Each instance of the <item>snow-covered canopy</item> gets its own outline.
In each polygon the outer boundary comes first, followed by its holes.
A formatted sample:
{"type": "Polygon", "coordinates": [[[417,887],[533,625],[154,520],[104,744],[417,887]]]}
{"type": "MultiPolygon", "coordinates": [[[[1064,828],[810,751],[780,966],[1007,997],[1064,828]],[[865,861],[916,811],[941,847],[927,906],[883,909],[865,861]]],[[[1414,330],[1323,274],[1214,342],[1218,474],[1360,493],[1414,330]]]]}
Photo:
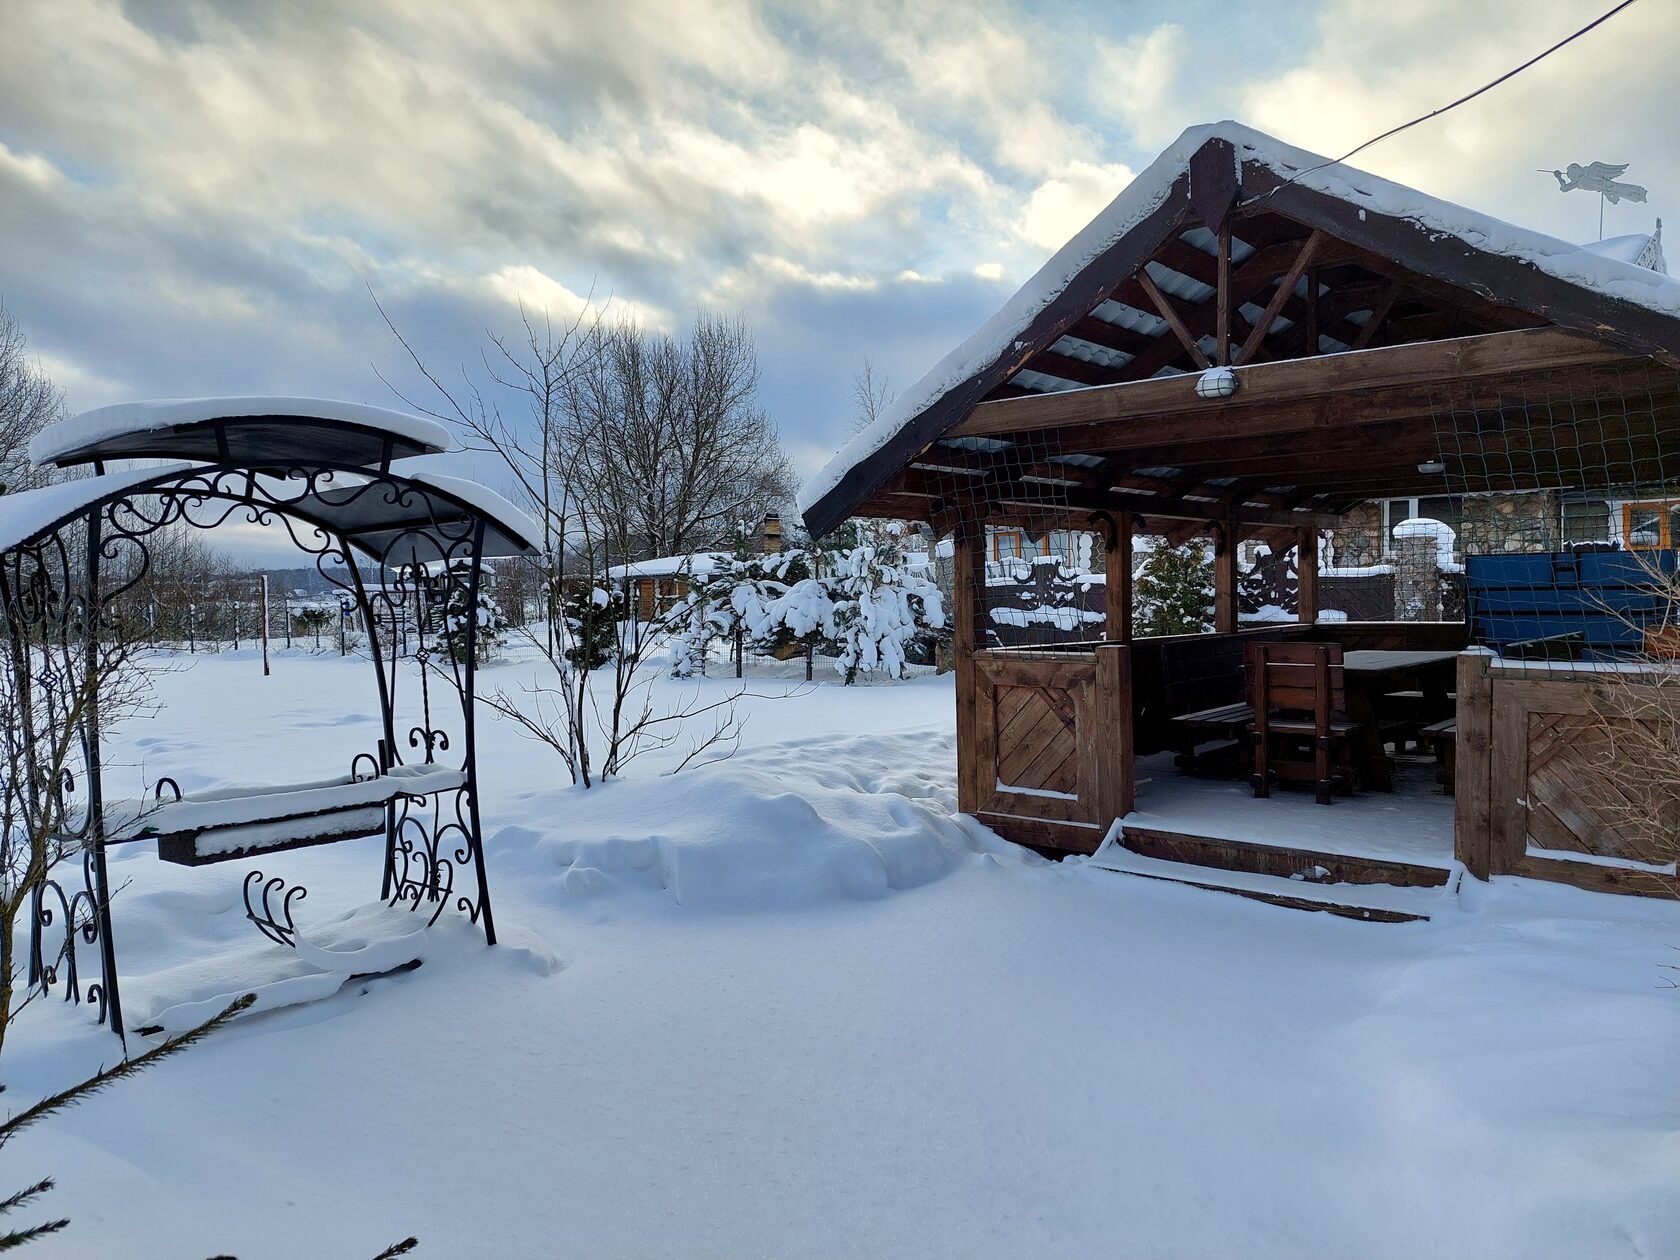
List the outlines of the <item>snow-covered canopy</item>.
{"type": "Polygon", "coordinates": [[[31,440],[28,454],[36,466],[74,464],[131,458],[223,458],[217,428],[227,443],[227,457],[239,462],[330,462],[377,465],[388,454],[397,457],[442,452],[450,446],[449,430],[434,420],[379,407],[324,399],[285,397],[228,397],[123,403],[88,411],[46,427],[31,440]]]}
{"type": "Polygon", "coordinates": [[[47,533],[141,483],[190,469],[185,463],[143,468],[127,469],[0,496],[0,552],[8,551],[47,533]]]}
{"type": "MultiPolygon", "coordinates": [[[[407,538],[402,549],[422,564],[442,558],[428,537],[412,532],[482,520],[486,526],[482,557],[525,555],[540,546],[541,532],[531,520],[499,494],[479,484],[417,467],[394,472],[389,484],[367,492],[362,478],[350,476],[298,496],[275,478],[274,509],[343,538],[360,551],[382,558],[393,541],[407,538]]],[[[97,507],[132,492],[167,494],[185,478],[194,492],[202,492],[201,464],[173,463],[157,466],[128,468],[0,497],[0,553],[45,535],[97,507]]]]}
{"type": "MultiPolygon", "coordinates": [[[[949,396],[952,408],[965,414],[989,389],[1010,379],[1033,354],[1055,341],[1062,315],[1070,325],[1102,296],[1075,282],[1131,233],[1151,221],[1162,232],[1158,214],[1172,198],[1195,198],[1189,186],[1193,159],[1218,151],[1233,154],[1238,195],[1266,199],[1269,208],[1286,215],[1293,209],[1314,222],[1328,200],[1356,212],[1356,222],[1335,230],[1353,244],[1381,251],[1377,227],[1406,229],[1407,250],[1428,260],[1433,274],[1475,268],[1478,259],[1521,264],[1547,283],[1523,299],[1501,293],[1500,298],[1547,319],[1597,335],[1629,336],[1629,326],[1658,327],[1664,355],[1680,354],[1680,282],[1654,270],[1513,225],[1283,143],[1233,121],[1190,127],[968,339],[947,355],[851,441],[802,489],[798,508],[815,533],[833,526],[919,448],[962,418],[944,408],[922,420],[949,396]],[[1568,320],[1570,306],[1639,311],[1639,317],[1609,322],[1586,315],[1568,320]]],[[[1042,388],[1023,371],[1020,386],[1042,388]]]]}

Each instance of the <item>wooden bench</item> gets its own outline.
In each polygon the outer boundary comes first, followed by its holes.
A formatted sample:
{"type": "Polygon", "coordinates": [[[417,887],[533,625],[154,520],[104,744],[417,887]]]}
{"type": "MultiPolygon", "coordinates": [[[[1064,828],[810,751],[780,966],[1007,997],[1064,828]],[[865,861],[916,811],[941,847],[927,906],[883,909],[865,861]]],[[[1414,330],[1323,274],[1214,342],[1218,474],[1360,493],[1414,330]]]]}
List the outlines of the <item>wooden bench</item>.
{"type": "Polygon", "coordinates": [[[1450,718],[1423,728],[1420,735],[1432,746],[1438,764],[1437,777],[1446,795],[1455,795],[1455,770],[1456,718],[1450,718]]]}
{"type": "Polygon", "coordinates": [[[1248,773],[1249,753],[1248,727],[1254,715],[1248,692],[1245,652],[1252,643],[1279,643],[1307,628],[1277,628],[1232,635],[1194,636],[1163,641],[1159,646],[1159,668],[1172,745],[1177,751],[1176,762],[1183,772],[1243,776],[1248,773]]]}

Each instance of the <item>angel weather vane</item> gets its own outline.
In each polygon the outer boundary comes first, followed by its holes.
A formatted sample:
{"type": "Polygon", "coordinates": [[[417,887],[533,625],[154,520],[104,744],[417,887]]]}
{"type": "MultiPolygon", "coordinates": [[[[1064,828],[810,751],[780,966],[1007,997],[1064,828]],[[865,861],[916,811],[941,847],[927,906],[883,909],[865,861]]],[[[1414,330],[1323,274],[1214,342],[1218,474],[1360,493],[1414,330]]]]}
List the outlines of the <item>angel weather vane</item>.
{"type": "Polygon", "coordinates": [[[1599,236],[1603,239],[1603,212],[1605,201],[1616,205],[1624,198],[1630,201],[1644,203],[1647,197],[1647,189],[1637,185],[1618,181],[1630,164],[1615,164],[1595,161],[1587,165],[1572,163],[1564,170],[1551,170],[1563,193],[1579,189],[1598,193],[1600,197],[1599,236]]]}

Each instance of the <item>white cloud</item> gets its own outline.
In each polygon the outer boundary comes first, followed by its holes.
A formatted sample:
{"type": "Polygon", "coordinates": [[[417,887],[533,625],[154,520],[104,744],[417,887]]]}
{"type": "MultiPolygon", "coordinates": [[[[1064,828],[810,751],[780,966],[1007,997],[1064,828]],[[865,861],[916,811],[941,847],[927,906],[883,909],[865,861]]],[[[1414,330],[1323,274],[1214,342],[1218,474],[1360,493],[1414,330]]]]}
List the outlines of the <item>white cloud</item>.
{"type": "Polygon", "coordinates": [[[1002,263],[994,262],[980,263],[973,268],[973,274],[980,279],[993,282],[1001,280],[1004,274],[1002,263]]]}
{"type": "Polygon", "coordinates": [[[1124,122],[1138,143],[1153,147],[1165,147],[1187,124],[1176,98],[1192,41],[1182,26],[1166,23],[1122,42],[1098,41],[1091,63],[1092,100],[1124,122]]]}
{"type": "Polygon", "coordinates": [[[1034,244],[1055,249],[1064,244],[1081,229],[1133,179],[1135,173],[1125,165],[1074,162],[1059,175],[1039,184],[1027,198],[1016,226],[1019,235],[1034,244]]]}

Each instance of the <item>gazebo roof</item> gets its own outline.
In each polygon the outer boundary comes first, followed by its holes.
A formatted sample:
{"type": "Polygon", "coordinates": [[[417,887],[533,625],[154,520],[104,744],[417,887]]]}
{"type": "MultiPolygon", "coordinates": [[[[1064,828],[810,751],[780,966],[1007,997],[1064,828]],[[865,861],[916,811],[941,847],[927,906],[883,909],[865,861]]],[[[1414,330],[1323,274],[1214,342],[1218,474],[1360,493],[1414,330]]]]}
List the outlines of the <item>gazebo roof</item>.
{"type": "MultiPolygon", "coordinates": [[[[1637,357],[1669,369],[1680,367],[1680,279],[1512,225],[1293,147],[1231,121],[1189,129],[968,340],[952,351],[804,487],[799,502],[807,527],[818,536],[854,513],[923,514],[932,500],[888,483],[932,450],[940,467],[979,469],[1016,434],[1039,428],[1026,411],[982,425],[979,411],[1065,393],[1070,401],[1108,385],[1138,392],[1116,415],[1193,416],[1173,398],[1142,395],[1160,379],[1198,370],[1216,358],[1215,323],[1229,326],[1239,374],[1300,361],[1329,378],[1326,361],[1356,351],[1529,331],[1581,333],[1611,356],[1637,357]]],[[[1044,450],[1077,468],[1115,462],[1090,457],[1065,429],[1044,450]]],[[[1508,341],[1535,366],[1546,341],[1508,341]]],[[[1123,469],[1136,490],[1152,483],[1149,468],[1123,469]]],[[[1167,482],[1184,498],[1186,478],[1170,468],[1167,482]]],[[[1190,422],[1168,437],[1204,438],[1190,422]]],[[[1420,370],[1401,385],[1414,387],[1428,375],[1420,370]]],[[[1221,500],[1244,493],[1220,486],[1221,500]]]]}
{"type": "MultiPolygon", "coordinates": [[[[429,563],[444,558],[435,540],[438,529],[461,533],[476,520],[485,523],[483,557],[524,556],[540,548],[541,532],[528,516],[496,492],[476,483],[411,466],[400,471],[360,478],[351,473],[293,497],[283,481],[273,481],[277,493],[257,504],[345,539],[354,548],[381,561],[429,563]],[[392,555],[391,544],[407,537],[413,545],[392,555]]],[[[47,536],[98,506],[127,497],[176,492],[211,499],[234,498],[223,475],[203,465],[176,463],[163,466],[124,469],[0,497],[0,553],[47,536]]]]}
{"type": "Polygon", "coordinates": [[[319,463],[377,467],[394,458],[444,452],[450,445],[450,432],[436,421],[380,407],[313,398],[233,397],[150,401],[120,404],[88,411],[44,428],[31,441],[28,452],[34,464],[64,467],[95,462],[139,458],[186,459],[225,462],[253,468],[280,468],[319,463]]]}

